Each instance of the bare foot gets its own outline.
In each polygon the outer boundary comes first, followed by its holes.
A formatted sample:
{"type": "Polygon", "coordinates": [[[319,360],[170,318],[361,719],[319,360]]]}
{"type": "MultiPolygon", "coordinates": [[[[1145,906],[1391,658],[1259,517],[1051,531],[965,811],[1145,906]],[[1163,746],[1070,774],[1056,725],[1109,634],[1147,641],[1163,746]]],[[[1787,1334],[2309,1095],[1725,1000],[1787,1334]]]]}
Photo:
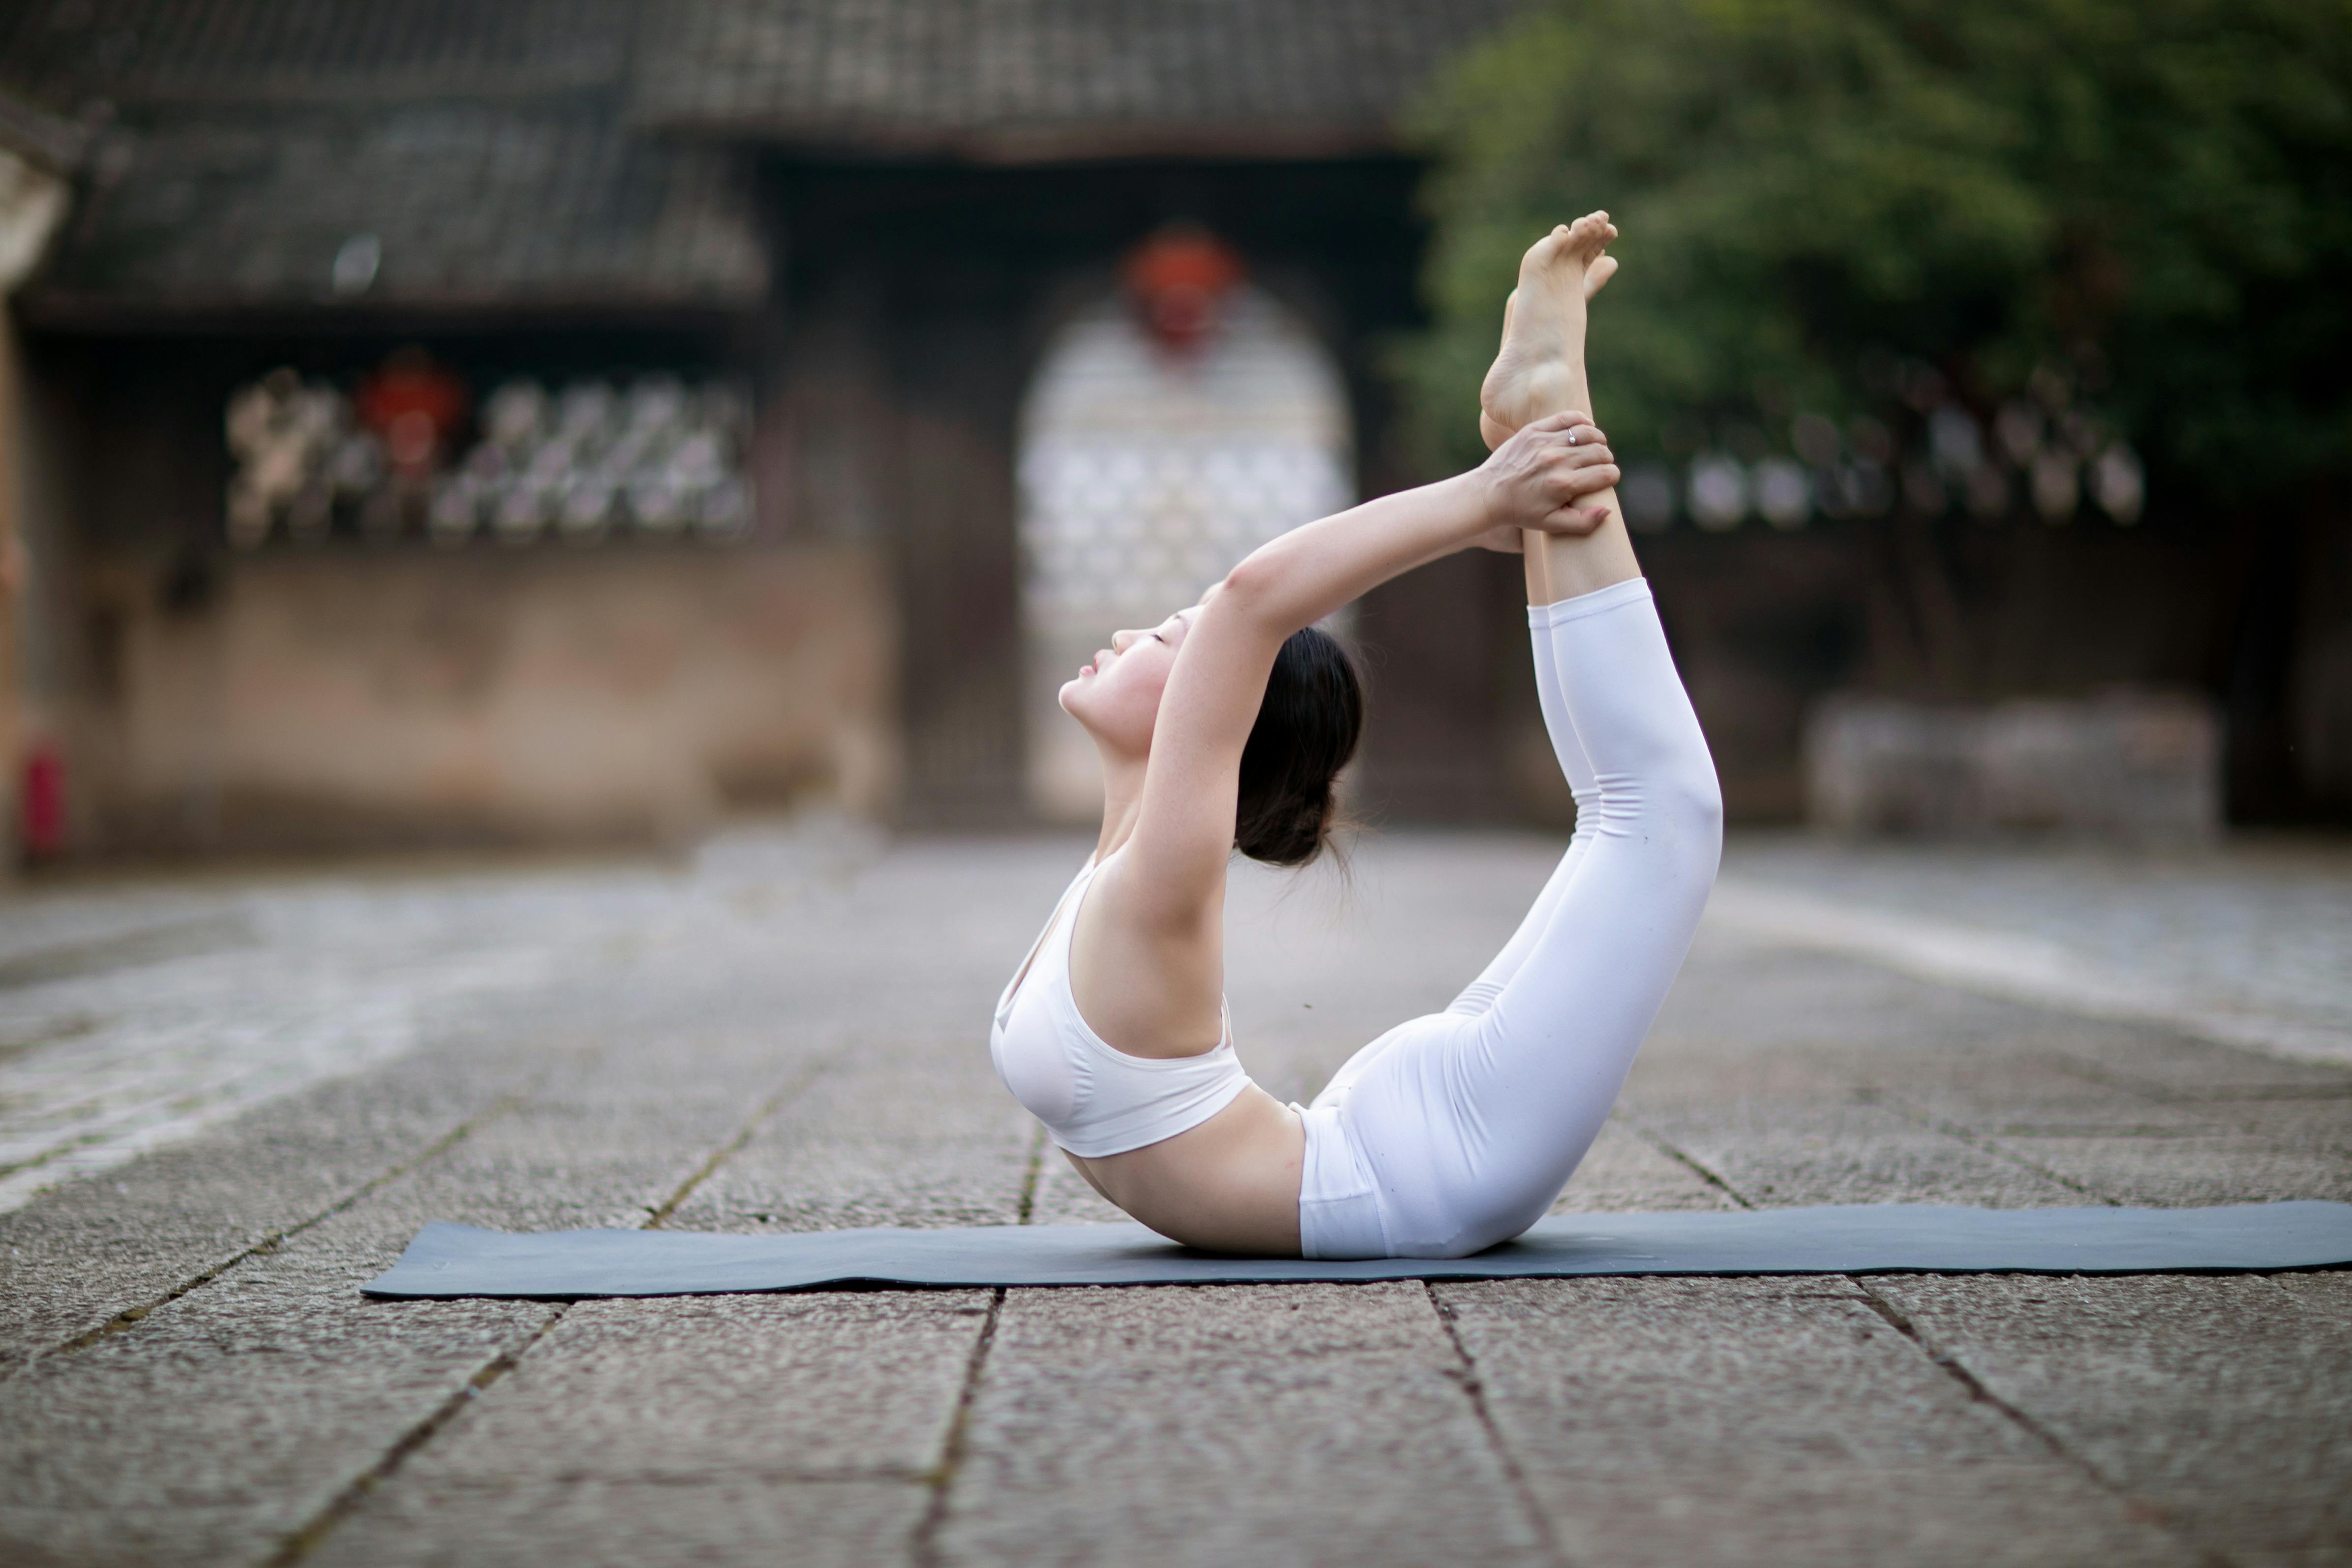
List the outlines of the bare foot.
{"type": "Polygon", "coordinates": [[[1616,261],[1603,253],[1618,233],[1605,212],[1596,212],[1556,228],[1531,247],[1522,259],[1518,287],[1507,300],[1501,346],[1481,388],[1482,428],[1492,443],[1532,420],[1575,405],[1573,398],[1580,391],[1588,301],[1616,270],[1616,261]]]}

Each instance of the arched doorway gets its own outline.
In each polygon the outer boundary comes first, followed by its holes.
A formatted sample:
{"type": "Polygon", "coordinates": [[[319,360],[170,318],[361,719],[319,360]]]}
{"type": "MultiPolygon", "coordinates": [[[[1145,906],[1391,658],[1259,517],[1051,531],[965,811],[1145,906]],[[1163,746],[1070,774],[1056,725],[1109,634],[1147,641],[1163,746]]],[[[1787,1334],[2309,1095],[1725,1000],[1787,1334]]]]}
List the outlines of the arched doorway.
{"type": "Polygon", "coordinates": [[[1259,542],[1354,501],[1351,426],[1344,388],[1334,359],[1296,314],[1259,289],[1240,282],[1220,294],[1211,326],[1183,342],[1146,328],[1127,293],[1109,296],[1069,320],[1051,342],[1022,408],[1018,475],[1027,790],[1033,808],[1054,820],[1084,820],[1100,810],[1099,773],[1091,742],[1056,706],[1055,692],[1116,627],[1152,625],[1197,596],[1259,542]]]}

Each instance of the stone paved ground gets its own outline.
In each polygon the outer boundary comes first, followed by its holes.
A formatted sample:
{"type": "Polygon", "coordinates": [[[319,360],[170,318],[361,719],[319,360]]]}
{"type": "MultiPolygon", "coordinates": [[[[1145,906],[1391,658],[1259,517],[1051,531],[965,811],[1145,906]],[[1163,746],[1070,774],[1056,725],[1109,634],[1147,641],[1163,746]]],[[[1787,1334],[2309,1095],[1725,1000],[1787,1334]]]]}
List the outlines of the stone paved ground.
{"type": "Polygon", "coordinates": [[[1797,835],[1754,835],[1733,846],[1716,911],[1721,921],[1883,961],[1931,978],[1962,981],[2000,994],[2184,1027],[2222,1042],[2352,1064],[2352,842],[2250,837],[2220,853],[2205,847],[2153,848],[2128,854],[2091,846],[2068,847],[2021,843],[1901,848],[1843,846],[1797,835]]]}
{"type": "MultiPolygon", "coordinates": [[[[1675,1279],[820,1294],[577,1304],[368,1302],[356,1293],[425,1219],[746,1230],[1103,1218],[992,1079],[981,1040],[986,1011],[1081,849],[1067,840],[879,843],[825,825],[719,842],[692,862],[223,879],[35,891],[0,910],[0,1562],[51,1563],[2352,1563],[2352,1271],[2238,1278],[1675,1279]]],[[[1727,888],[1610,1128],[1562,1201],[1567,1208],[1699,1207],[1915,1199],[1998,1205],[2352,1198],[2352,1071],[2334,1060],[2352,966],[2345,859],[2258,851],[2173,868],[2122,858],[1832,852],[1783,839],[1734,845],[1727,888]]],[[[1445,1000],[1508,931],[1557,849],[1532,837],[1402,835],[1363,849],[1351,889],[1247,874],[1235,892],[1233,1001],[1246,1059],[1271,1089],[1303,1097],[1362,1039],[1445,1000]]]]}

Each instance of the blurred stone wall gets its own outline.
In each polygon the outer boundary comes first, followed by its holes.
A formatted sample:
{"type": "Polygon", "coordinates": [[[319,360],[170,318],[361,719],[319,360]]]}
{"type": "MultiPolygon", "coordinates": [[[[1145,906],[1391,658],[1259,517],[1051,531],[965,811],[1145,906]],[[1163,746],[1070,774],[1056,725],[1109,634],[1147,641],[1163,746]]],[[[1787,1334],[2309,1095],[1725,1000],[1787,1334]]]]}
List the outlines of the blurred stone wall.
{"type": "Polygon", "coordinates": [[[886,812],[897,787],[896,626],[887,568],[868,547],[816,543],[571,552],[289,552],[226,561],[201,576],[123,557],[93,561],[84,577],[88,673],[72,713],[76,849],[106,853],[226,848],[291,849],[391,844],[675,839],[731,807],[822,795],[861,812],[886,812]]]}
{"type": "Polygon", "coordinates": [[[1877,698],[1833,698],[1817,706],[1805,726],[1808,816],[1815,824],[1843,832],[1945,836],[2015,829],[2096,834],[2141,840],[2198,840],[2216,835],[2222,822],[2221,721],[2211,703],[2188,695],[2121,690],[2090,700],[2020,700],[1981,708],[1938,707],[1877,698]]]}

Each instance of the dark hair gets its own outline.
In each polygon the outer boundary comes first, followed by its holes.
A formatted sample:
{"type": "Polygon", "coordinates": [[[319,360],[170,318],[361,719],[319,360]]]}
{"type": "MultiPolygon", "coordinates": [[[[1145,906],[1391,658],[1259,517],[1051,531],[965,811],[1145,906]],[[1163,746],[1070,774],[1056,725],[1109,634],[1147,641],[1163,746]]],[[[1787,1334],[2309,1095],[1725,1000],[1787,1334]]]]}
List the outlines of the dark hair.
{"type": "Polygon", "coordinates": [[[1333,780],[1359,745],[1363,712],[1361,687],[1352,662],[1338,640],[1311,626],[1287,637],[1277,653],[1258,713],[1240,760],[1235,845],[1246,857],[1276,865],[1295,868],[1311,862],[1325,847],[1334,817],[1333,780]]]}

